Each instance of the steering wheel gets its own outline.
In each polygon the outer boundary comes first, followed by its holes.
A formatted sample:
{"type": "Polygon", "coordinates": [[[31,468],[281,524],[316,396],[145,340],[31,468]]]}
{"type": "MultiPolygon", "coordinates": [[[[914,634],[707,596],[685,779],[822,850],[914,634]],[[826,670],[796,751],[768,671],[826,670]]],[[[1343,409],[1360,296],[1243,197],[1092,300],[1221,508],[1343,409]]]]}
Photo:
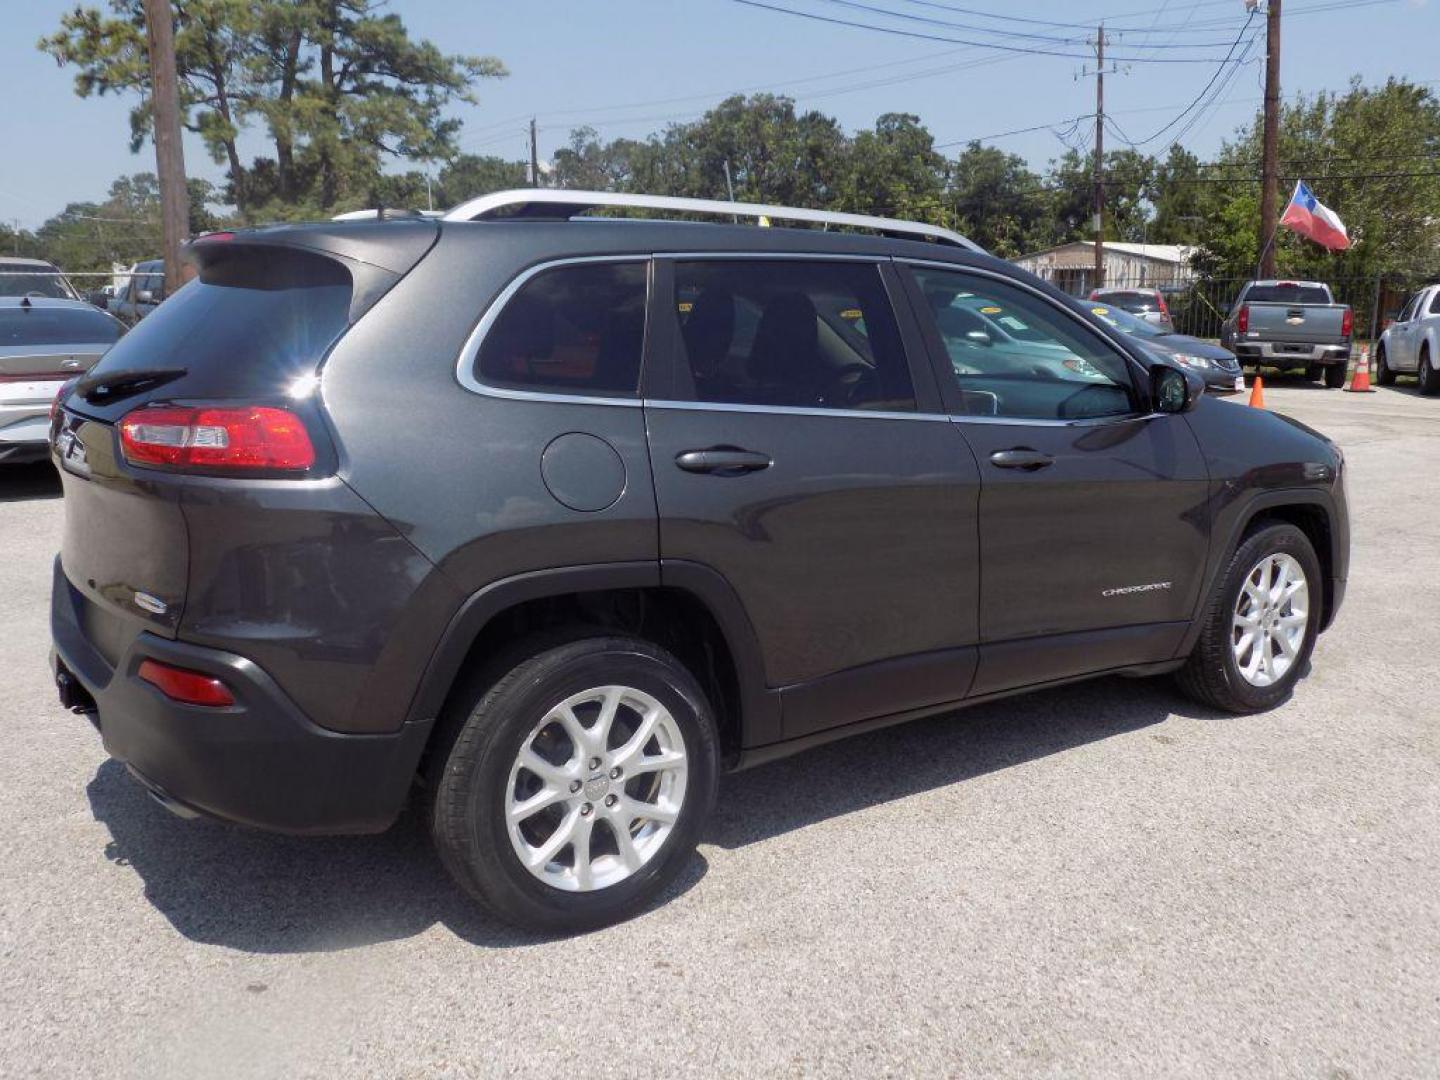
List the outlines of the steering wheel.
{"type": "Polygon", "coordinates": [[[1060,402],[1057,411],[1060,418],[1090,418],[1111,415],[1115,410],[1119,388],[1112,385],[1088,385],[1060,402]]]}
{"type": "Polygon", "coordinates": [[[857,390],[864,384],[866,376],[874,373],[872,368],[863,362],[852,361],[832,370],[828,376],[825,398],[842,401],[847,405],[851,403],[857,390]]]}

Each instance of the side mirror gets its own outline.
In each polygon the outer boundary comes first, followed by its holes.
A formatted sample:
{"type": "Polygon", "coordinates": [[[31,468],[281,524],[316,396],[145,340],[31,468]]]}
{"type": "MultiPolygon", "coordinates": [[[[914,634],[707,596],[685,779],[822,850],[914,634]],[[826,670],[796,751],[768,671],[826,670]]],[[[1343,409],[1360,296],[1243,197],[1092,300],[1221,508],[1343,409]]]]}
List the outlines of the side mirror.
{"type": "Polygon", "coordinates": [[[1152,403],[1155,410],[1160,413],[1175,414],[1192,411],[1205,393],[1205,383],[1199,376],[1170,365],[1161,363],[1153,365],[1150,370],[1152,403]]]}
{"type": "Polygon", "coordinates": [[[993,345],[993,340],[990,334],[983,330],[976,329],[968,331],[965,336],[968,342],[980,346],[989,347],[993,345]]]}
{"type": "Polygon", "coordinates": [[[154,291],[147,289],[143,289],[136,292],[136,302],[148,304],[156,302],[156,295],[154,291]]]}

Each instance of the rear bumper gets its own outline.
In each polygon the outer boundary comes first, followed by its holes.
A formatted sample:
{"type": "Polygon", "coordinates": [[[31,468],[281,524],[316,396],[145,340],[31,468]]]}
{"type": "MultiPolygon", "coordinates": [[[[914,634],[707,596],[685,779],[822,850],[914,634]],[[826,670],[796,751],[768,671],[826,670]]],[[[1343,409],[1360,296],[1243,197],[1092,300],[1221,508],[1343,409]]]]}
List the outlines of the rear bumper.
{"type": "Polygon", "coordinates": [[[1288,362],[1296,364],[1332,364],[1348,362],[1351,350],[1349,344],[1318,344],[1295,348],[1269,342],[1241,342],[1234,343],[1233,350],[1241,361],[1267,360],[1282,364],[1288,362]]]}
{"type": "Polygon", "coordinates": [[[161,638],[143,631],[135,635],[113,666],[86,637],[81,608],[89,602],[70,585],[56,559],[52,597],[52,659],[58,682],[73,678],[85,693],[69,685],[66,704],[93,707],[107,753],[125,764],[162,803],[183,814],[199,814],[262,829],[292,833],[362,833],[383,831],[402,809],[432,722],[405,723],[395,734],[367,735],[341,734],[313,725],[259,666],[238,655],[161,638]],[[212,674],[224,680],[237,701],[232,708],[202,708],[175,702],[135,676],[141,661],[147,657],[212,674]]]}

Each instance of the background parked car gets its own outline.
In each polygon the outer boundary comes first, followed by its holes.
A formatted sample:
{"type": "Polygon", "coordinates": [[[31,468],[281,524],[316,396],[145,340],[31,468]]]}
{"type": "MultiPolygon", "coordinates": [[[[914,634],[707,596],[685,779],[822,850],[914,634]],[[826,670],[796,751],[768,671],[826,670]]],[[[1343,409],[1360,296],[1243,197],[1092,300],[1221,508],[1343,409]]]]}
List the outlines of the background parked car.
{"type": "Polygon", "coordinates": [[[1208,391],[1224,393],[1239,392],[1245,388],[1240,363],[1233,353],[1222,347],[1191,336],[1167,331],[1124,310],[1107,304],[1087,304],[1089,312],[1122,332],[1136,337],[1146,350],[1196,372],[1205,380],[1208,391]]]}
{"type": "Polygon", "coordinates": [[[1429,395],[1440,393],[1440,284],[1428,286],[1412,296],[1395,321],[1383,333],[1377,349],[1377,381],[1383,385],[1393,384],[1397,373],[1417,375],[1421,394],[1429,395]]]}
{"type": "Polygon", "coordinates": [[[1088,298],[1093,301],[1100,301],[1134,315],[1138,318],[1165,331],[1173,331],[1174,327],[1165,299],[1160,290],[1153,288],[1094,288],[1088,298]]]}
{"type": "Polygon", "coordinates": [[[117,319],[80,300],[50,298],[0,297],[0,463],[43,458],[48,450],[49,409],[64,382],[87,371],[126,330],[117,319]]]}
{"type": "Polygon", "coordinates": [[[55,265],[43,260],[13,257],[0,257],[0,297],[44,297],[66,299],[79,299],[78,293],[55,265]]]}
{"type": "Polygon", "coordinates": [[[115,301],[111,309],[116,316],[132,326],[156,308],[165,297],[163,260],[156,259],[135,264],[121,294],[115,301]]]}
{"type": "Polygon", "coordinates": [[[1305,281],[1256,280],[1245,283],[1221,328],[1221,344],[1232,350],[1243,363],[1306,371],[1310,378],[1323,378],[1327,388],[1342,387],[1350,358],[1354,311],[1347,305],[1334,303],[1331,287],[1321,282],[1305,281]]]}

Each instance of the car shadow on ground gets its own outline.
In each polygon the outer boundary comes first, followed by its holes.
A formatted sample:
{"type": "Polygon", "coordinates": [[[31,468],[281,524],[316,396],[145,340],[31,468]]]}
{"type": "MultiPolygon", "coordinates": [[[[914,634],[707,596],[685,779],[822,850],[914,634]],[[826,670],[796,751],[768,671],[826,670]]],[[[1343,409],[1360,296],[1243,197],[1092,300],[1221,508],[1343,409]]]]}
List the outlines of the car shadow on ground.
{"type": "Polygon", "coordinates": [[[32,463],[14,464],[0,463],[0,503],[58,498],[63,494],[58,473],[49,461],[32,463]]]}
{"type": "MultiPolygon", "coordinates": [[[[439,922],[474,945],[500,948],[537,944],[548,939],[491,920],[451,882],[430,847],[420,815],[412,810],[384,835],[347,838],[301,838],[265,834],[205,821],[180,821],[150,799],[117,762],[106,761],[86,788],[93,815],[111,834],[104,857],[139,874],[147,899],[185,938],[255,953],[331,951],[413,936],[439,922]]],[[[1158,724],[1174,714],[1217,717],[1179,698],[1167,680],[1130,680],[1115,678],[1010,699],[861,736],[724,778],[714,817],[702,838],[702,849],[656,907],[689,890],[705,876],[704,844],[737,849],[805,826],[1158,724]]]]}

